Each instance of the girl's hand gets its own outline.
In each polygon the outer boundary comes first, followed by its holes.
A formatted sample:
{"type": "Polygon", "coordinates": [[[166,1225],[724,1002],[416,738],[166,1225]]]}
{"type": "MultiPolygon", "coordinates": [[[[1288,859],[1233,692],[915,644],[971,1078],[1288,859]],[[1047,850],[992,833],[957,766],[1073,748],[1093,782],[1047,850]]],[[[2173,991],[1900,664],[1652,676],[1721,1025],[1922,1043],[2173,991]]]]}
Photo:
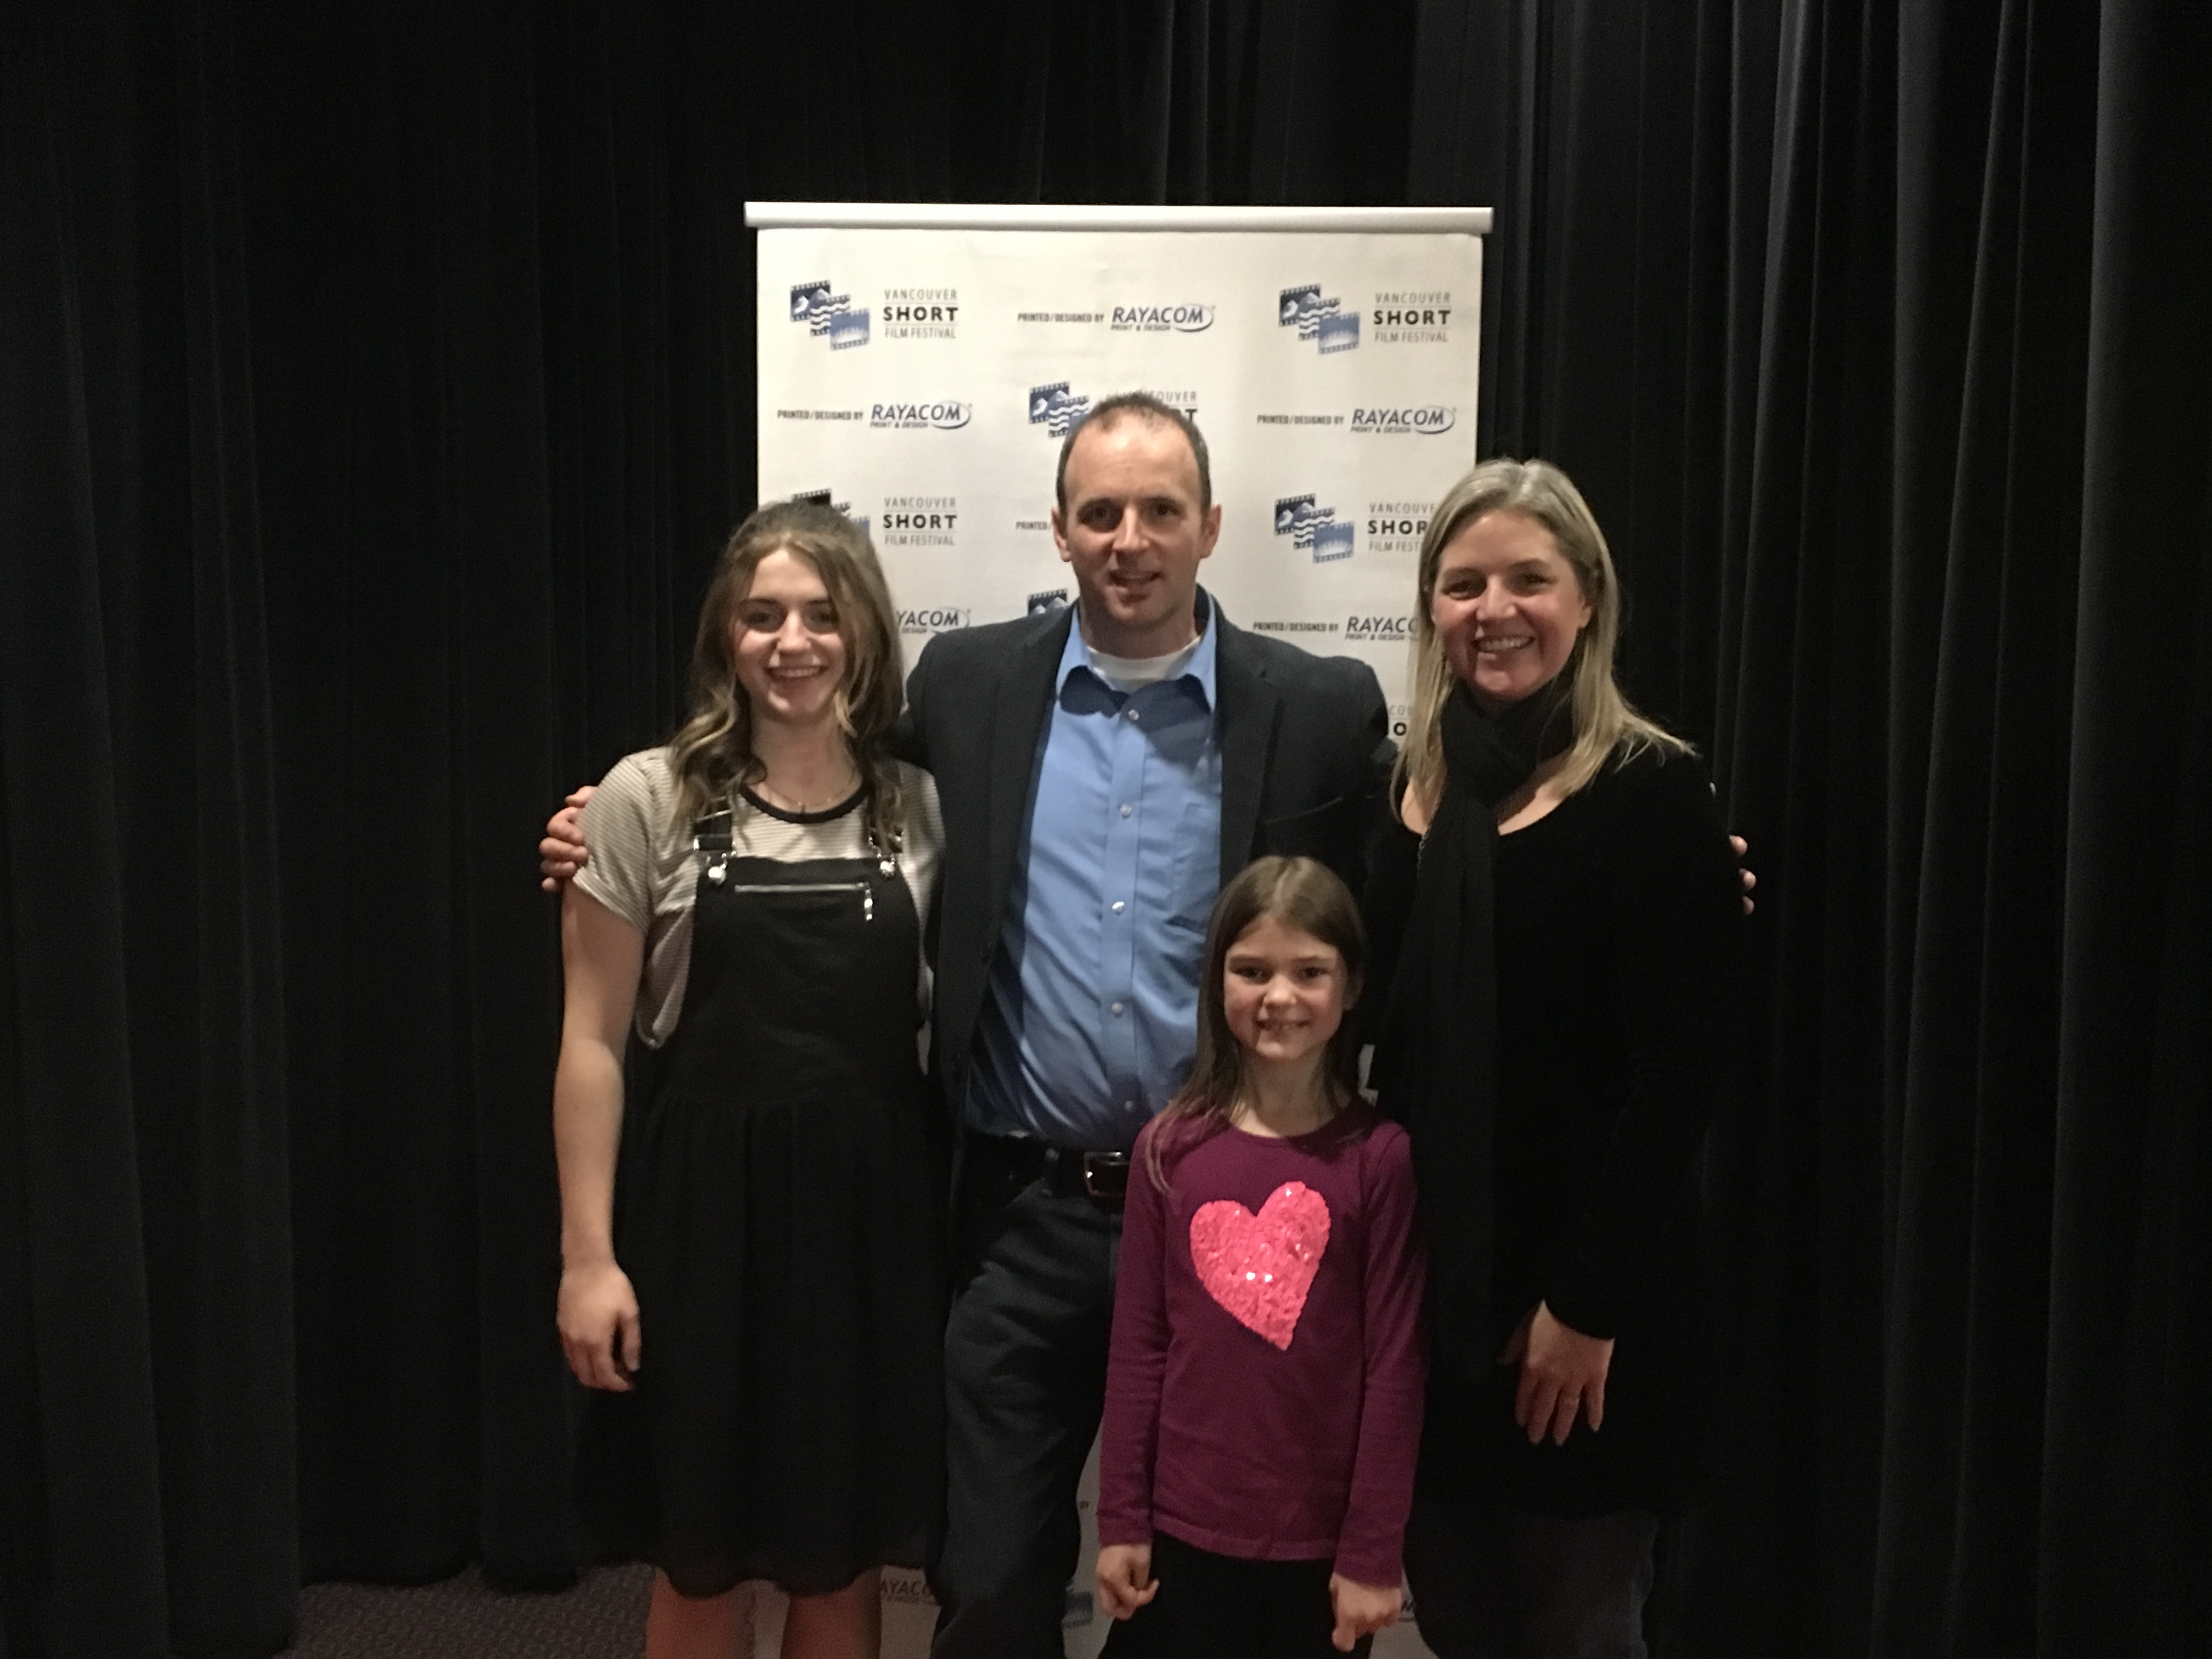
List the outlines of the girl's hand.
{"type": "Polygon", "coordinates": [[[1100,1604],[1115,1620],[1124,1620],[1156,1596],[1158,1582],[1151,1576],[1151,1545],[1108,1545],[1100,1549],[1094,1573],[1100,1604]]]}
{"type": "Polygon", "coordinates": [[[1521,1368],[1515,1407],[1516,1421],[1535,1445],[1549,1432],[1555,1444],[1564,1444],[1579,1414],[1586,1419],[1593,1432],[1601,1427],[1606,1381],[1615,1345],[1613,1340],[1591,1337],[1564,1325],[1540,1302],[1510,1338],[1498,1362],[1503,1366],[1518,1363],[1521,1368]]]}
{"type": "Polygon", "coordinates": [[[564,1354],[579,1381],[587,1387],[617,1392],[630,1390],[629,1376],[641,1369],[641,1340],[638,1304],[629,1278],[611,1259],[592,1266],[563,1270],[557,1302],[557,1324],[564,1354]]]}
{"type": "Polygon", "coordinates": [[[1331,1643],[1340,1651],[1351,1652],[1360,1638],[1395,1623],[1402,1608],[1402,1589],[1397,1586],[1384,1588],[1363,1583],[1334,1573],[1328,1582],[1334,1620],[1331,1643]]]}

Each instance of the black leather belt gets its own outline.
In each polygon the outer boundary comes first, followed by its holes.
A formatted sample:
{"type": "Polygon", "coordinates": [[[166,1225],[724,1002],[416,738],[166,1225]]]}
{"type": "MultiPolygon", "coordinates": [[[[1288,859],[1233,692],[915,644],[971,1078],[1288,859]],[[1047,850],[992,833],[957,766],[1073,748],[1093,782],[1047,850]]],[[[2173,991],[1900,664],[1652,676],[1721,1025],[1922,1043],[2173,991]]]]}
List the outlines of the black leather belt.
{"type": "Polygon", "coordinates": [[[1127,1152],[1072,1147],[1035,1138],[970,1133],[968,1143],[969,1157],[1024,1184],[1042,1178],[1048,1191],[1057,1197],[1085,1197],[1103,1208],[1117,1211],[1123,1204],[1129,1176],[1130,1155],[1127,1152]]]}

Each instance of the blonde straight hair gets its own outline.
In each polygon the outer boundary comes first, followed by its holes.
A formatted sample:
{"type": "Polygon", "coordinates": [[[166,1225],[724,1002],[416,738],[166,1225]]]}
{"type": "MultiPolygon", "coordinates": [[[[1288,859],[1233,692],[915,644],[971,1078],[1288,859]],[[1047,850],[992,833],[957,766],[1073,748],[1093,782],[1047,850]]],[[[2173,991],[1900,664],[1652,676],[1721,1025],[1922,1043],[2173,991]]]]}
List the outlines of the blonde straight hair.
{"type": "Polygon", "coordinates": [[[690,714],[669,741],[670,764],[677,783],[676,821],[679,828],[730,805],[737,792],[763,777],[765,769],[753,752],[750,702],[737,679],[732,628],[759,564],[771,553],[782,550],[806,562],[819,575],[836,613],[848,665],[834,702],[836,717],[867,795],[866,826],[887,854],[902,846],[903,794],[887,747],[903,705],[903,678],[896,617],[880,566],[867,534],[849,519],[819,501],[778,501],[757,509],[739,526],[720,555],[700,614],[691,665],[690,714]]]}
{"type": "Polygon", "coordinates": [[[1620,625],[1620,585],[1605,538],[1583,497],[1564,472],[1548,462],[1499,458],[1482,462],[1455,484],[1437,504],[1425,533],[1419,561],[1416,608],[1413,619],[1413,695],[1407,735],[1395,763],[1395,780],[1431,808],[1440,799],[1446,774],[1439,718],[1456,681],[1432,618],[1431,604],[1444,548],[1460,530],[1491,512],[1519,514],[1547,530],[1571,568],[1592,613],[1560,674],[1568,678],[1577,737],[1554,785],[1566,796],[1595,781],[1610,760],[1627,758],[1647,747],[1687,754],[1692,746],[1634,709],[1615,684],[1614,658],[1620,625]]]}

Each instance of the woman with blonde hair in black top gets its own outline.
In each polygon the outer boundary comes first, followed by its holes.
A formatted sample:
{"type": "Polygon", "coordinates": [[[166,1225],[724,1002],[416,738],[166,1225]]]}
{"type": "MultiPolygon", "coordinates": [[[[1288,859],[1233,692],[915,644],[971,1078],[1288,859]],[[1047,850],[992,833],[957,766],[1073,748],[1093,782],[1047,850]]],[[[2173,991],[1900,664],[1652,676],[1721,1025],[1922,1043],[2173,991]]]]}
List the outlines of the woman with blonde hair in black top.
{"type": "Polygon", "coordinates": [[[1497,459],[1478,465],[1439,502],[1422,544],[1414,626],[1414,702],[1396,776],[1397,828],[1375,872],[1370,914],[1391,997],[1374,1068],[1383,1109],[1408,1126],[1430,1252],[1434,1349],[1418,1501],[1407,1555],[1423,1636],[1443,1659],[1599,1659],[1638,1656],[1657,1518],[1684,1498],[1694,1471],[1698,1341],[1703,1311],[1692,1174],[1721,1061],[1740,898],[1736,866],[1705,773],[1688,744],[1632,709],[1613,680],[1620,592],[1602,533],[1573,483],[1546,462],[1497,459]]]}

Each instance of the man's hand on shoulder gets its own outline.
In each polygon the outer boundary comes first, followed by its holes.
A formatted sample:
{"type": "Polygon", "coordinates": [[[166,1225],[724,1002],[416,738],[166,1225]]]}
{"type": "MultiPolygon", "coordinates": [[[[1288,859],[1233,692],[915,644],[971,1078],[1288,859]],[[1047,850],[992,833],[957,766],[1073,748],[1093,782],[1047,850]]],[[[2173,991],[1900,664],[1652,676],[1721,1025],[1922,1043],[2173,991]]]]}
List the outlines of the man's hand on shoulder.
{"type": "Polygon", "coordinates": [[[594,793],[594,786],[580,786],[567,797],[563,806],[549,819],[544,837],[540,842],[542,890],[558,895],[588,860],[589,853],[580,828],[580,811],[594,793]]]}
{"type": "MultiPolygon", "coordinates": [[[[1741,900],[1742,913],[1747,916],[1753,913],[1755,906],[1753,893],[1758,879],[1747,863],[1748,845],[1747,838],[1729,831],[1726,838],[1737,861],[1741,893],[1741,900]]],[[[1717,785],[1709,781],[1707,786],[1711,793],[1717,799],[1717,785]]]]}

